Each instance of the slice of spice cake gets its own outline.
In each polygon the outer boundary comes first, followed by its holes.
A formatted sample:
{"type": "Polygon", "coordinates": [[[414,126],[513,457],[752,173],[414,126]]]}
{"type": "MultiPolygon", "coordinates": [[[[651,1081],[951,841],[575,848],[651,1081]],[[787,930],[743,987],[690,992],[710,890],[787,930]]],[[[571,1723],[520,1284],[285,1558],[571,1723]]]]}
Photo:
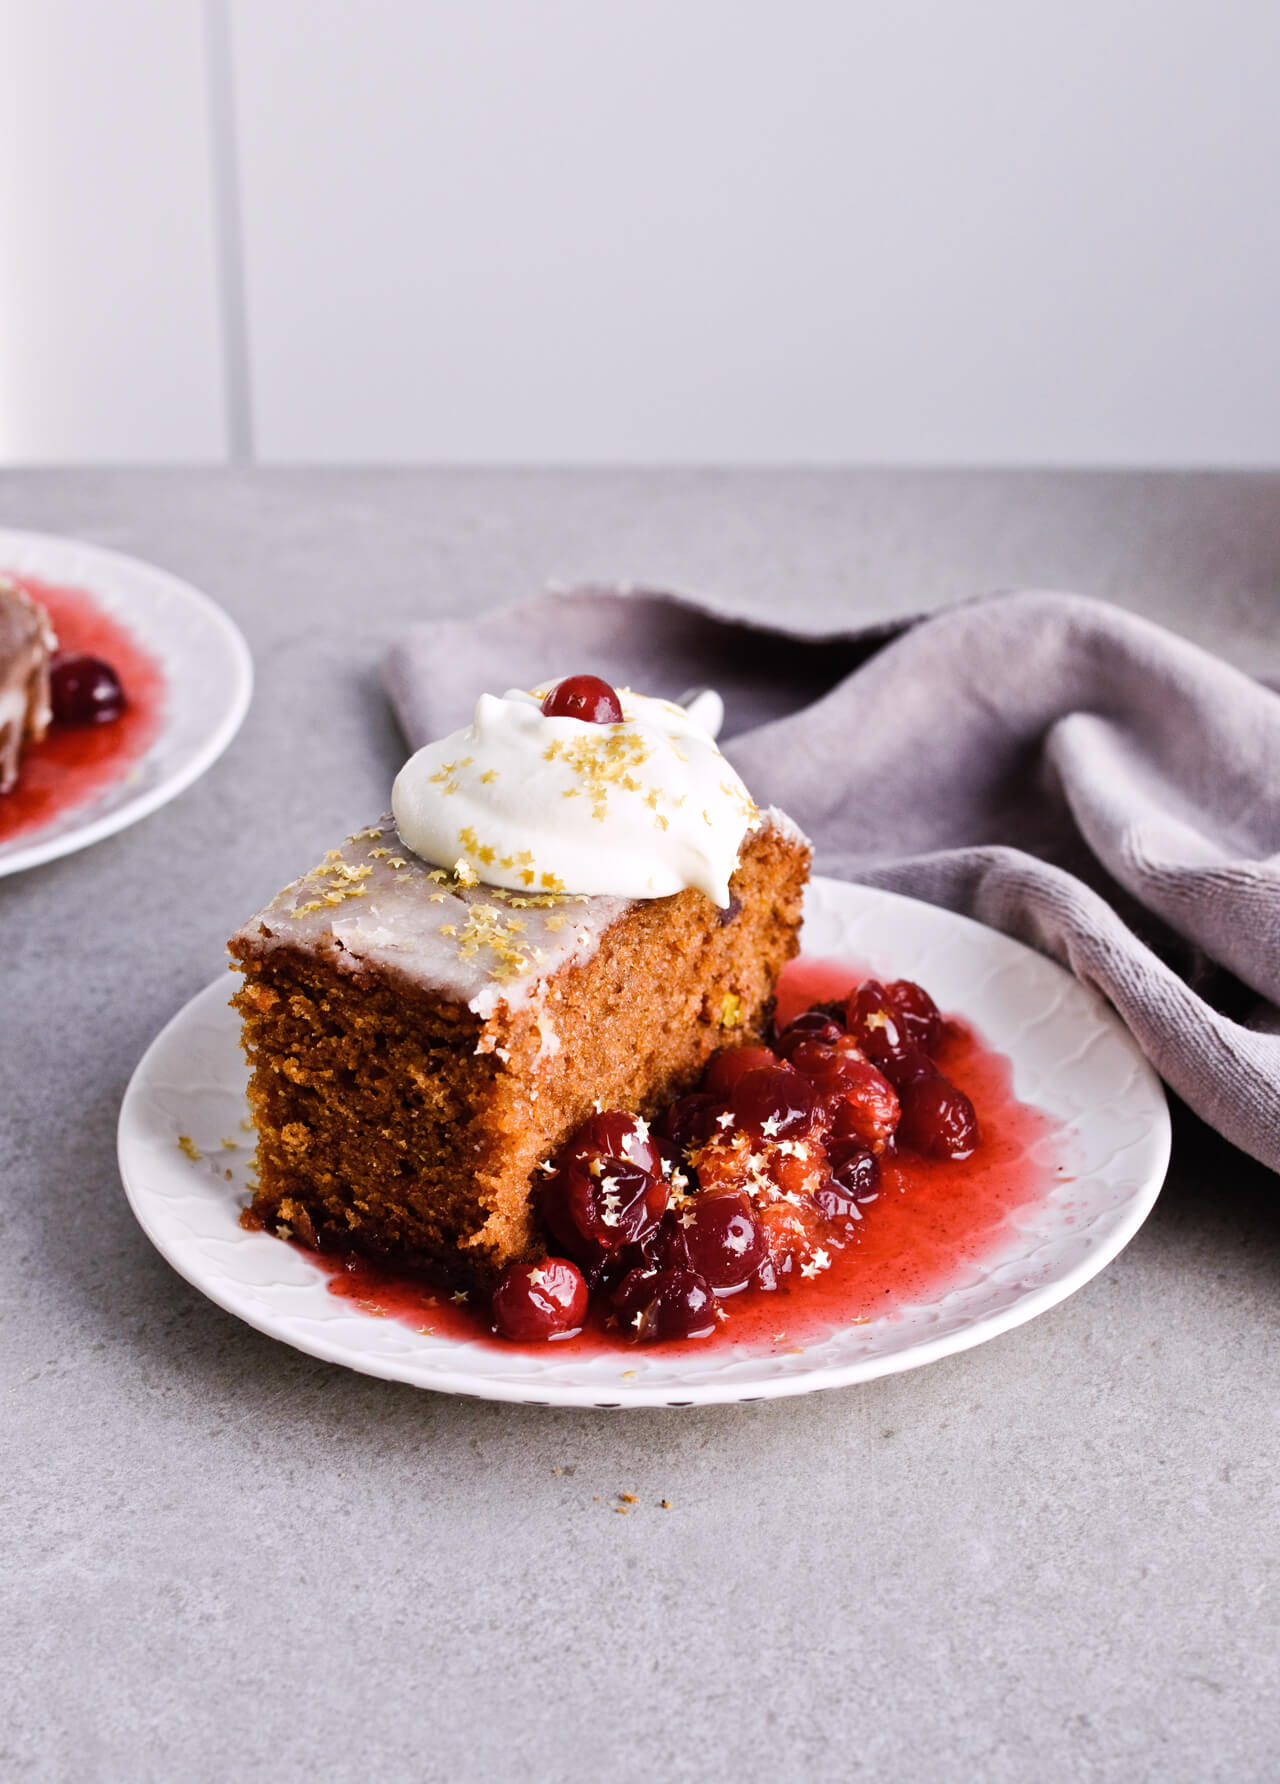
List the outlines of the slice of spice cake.
{"type": "Polygon", "coordinates": [[[481,1283],[542,1244],[530,1201],[539,1166],[596,1107],[626,1108],[644,1116],[695,1081],[714,1050],[762,1035],[780,970],[795,953],[810,848],[781,812],[758,813],[712,740],[677,707],[621,692],[603,721],[545,709],[585,676],[532,693],[482,698],[474,726],[415,755],[397,780],[391,816],[355,835],[237,931],[229,948],[245,982],[235,997],[252,1070],[249,1097],[260,1144],[253,1219],[316,1246],[362,1252],[412,1267],[442,1266],[481,1283]]]}

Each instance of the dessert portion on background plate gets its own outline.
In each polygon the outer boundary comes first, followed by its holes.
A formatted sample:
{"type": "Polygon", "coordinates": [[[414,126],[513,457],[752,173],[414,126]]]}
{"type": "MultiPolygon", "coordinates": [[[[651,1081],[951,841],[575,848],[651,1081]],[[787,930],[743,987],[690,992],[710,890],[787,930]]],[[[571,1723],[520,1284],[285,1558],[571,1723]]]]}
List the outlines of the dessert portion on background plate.
{"type": "Polygon", "coordinates": [[[12,792],[18,783],[23,748],[44,743],[53,723],[62,729],[94,727],[120,719],[128,703],[113,665],[87,652],[59,649],[59,640],[46,602],[53,597],[41,589],[41,601],[14,580],[0,572],[0,795],[12,792]]]}
{"type": "MultiPolygon", "coordinates": [[[[390,816],[355,834],[236,932],[229,947],[245,981],[236,998],[252,1070],[249,1094],[259,1142],[254,1218],[315,1248],[355,1251],[402,1266],[445,1268],[457,1282],[491,1289],[505,1265],[542,1259],[550,1243],[539,1191],[554,1153],[597,1112],[622,1109],[636,1134],[727,1045],[763,1038],[780,970],[795,953],[810,852],[804,837],[779,811],[760,812],[709,734],[680,706],[613,688],[588,676],[537,689],[480,698],[472,726],[415,754],[397,777],[390,816]]],[[[634,1229],[636,1196],[658,1218],[671,1198],[671,1181],[631,1160],[597,1178],[604,1231],[634,1229]]],[[[657,1166],[658,1149],[644,1141],[640,1157],[657,1166]]]]}
{"type": "Polygon", "coordinates": [[[28,743],[41,741],[53,717],[50,700],[50,663],[58,642],[47,612],[11,579],[0,575],[0,794],[8,793],[17,781],[22,751],[28,743]]]}

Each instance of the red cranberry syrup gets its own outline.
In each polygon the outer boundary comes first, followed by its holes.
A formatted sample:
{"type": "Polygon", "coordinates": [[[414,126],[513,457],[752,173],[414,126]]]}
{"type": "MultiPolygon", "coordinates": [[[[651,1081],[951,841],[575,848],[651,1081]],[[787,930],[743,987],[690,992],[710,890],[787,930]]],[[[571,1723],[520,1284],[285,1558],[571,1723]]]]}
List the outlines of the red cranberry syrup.
{"type": "Polygon", "coordinates": [[[156,661],[142,649],[127,628],[101,610],[88,591],[51,585],[25,575],[14,578],[47,610],[58,638],[59,653],[81,653],[105,661],[115,672],[126,699],[123,709],[108,722],[68,724],[55,720],[43,741],[23,748],[17,785],[0,799],[0,842],[41,827],[65,812],[87,803],[119,780],[144,755],[160,729],[166,692],[163,675],[156,661]]]}
{"type": "Polygon", "coordinates": [[[1068,1174],[1059,1124],[1012,1095],[1010,1064],[957,1018],[942,1019],[918,986],[865,981],[846,963],[801,959],[786,969],[779,990],[774,1049],[742,1049],[715,1056],[699,1092],[676,1103],[649,1132],[618,1111],[592,1118],[562,1150],[538,1193],[553,1252],[544,1266],[511,1265],[491,1306],[356,1259],[308,1254],[331,1275],[330,1290],[375,1316],[396,1318],[427,1334],[546,1354],[547,1339],[578,1354],[690,1351],[733,1343],[778,1352],[801,1350],[841,1327],[886,1316],[959,1282],[1001,1243],[1009,1216],[1068,1174]],[[913,1148],[899,1141],[911,1114],[913,1148]]]}

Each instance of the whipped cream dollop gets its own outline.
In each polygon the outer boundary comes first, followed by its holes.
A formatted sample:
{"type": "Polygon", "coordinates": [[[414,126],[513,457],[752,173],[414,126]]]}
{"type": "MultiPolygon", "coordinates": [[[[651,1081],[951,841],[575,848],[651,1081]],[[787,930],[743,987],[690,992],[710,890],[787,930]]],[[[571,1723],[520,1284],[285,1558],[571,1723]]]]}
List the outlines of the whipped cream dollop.
{"type": "Polygon", "coordinates": [[[744,837],[760,825],[760,816],[743,783],[716,746],[714,738],[682,705],[618,689],[624,721],[605,725],[542,714],[541,703],[555,682],[538,689],[480,696],[471,725],[414,753],[393,784],[392,807],[399,834],[409,850],[463,880],[534,893],[601,894],[648,900],[696,887],[723,908],[744,837]]]}

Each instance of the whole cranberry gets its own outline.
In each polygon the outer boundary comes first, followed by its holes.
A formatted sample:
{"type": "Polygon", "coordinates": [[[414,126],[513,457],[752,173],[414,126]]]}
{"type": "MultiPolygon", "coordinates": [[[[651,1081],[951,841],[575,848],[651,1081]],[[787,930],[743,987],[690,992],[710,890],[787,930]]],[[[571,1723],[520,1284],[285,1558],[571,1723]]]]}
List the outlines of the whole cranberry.
{"type": "Polygon", "coordinates": [[[802,1042],[817,1042],[832,1045],[844,1035],[845,1029],[833,1016],[816,1008],[800,1013],[780,1031],[776,1044],[776,1050],[782,1057],[792,1059],[795,1047],[802,1042]]]}
{"type": "Polygon", "coordinates": [[[800,1073],[788,1066],[763,1066],[746,1073],[733,1089],[731,1105],[735,1126],[763,1139],[782,1139],[807,1133],[814,1125],[819,1101],[812,1086],[800,1073]]]}
{"type": "Polygon", "coordinates": [[[656,1271],[634,1270],[622,1281],[613,1298],[623,1332],[641,1342],[707,1337],[716,1328],[718,1303],[709,1283],[695,1270],[670,1266],[656,1271]]]}
{"type": "Polygon", "coordinates": [[[975,1112],[969,1098],[943,1075],[935,1071],[931,1075],[914,1078],[901,1089],[902,1115],[898,1130],[899,1144],[930,1156],[953,1159],[966,1159],[977,1147],[979,1136],[975,1112]]]}
{"type": "Polygon", "coordinates": [[[901,979],[889,983],[885,988],[886,996],[899,1015],[907,1040],[927,1053],[935,1052],[943,1039],[944,1025],[940,1011],[931,996],[916,982],[901,979]]]}
{"type": "Polygon", "coordinates": [[[841,1096],[846,1086],[859,1082],[867,1067],[867,1060],[857,1042],[848,1034],[840,1034],[833,1043],[809,1038],[801,1040],[792,1047],[789,1063],[810,1081],[822,1097],[841,1096]]]}
{"type": "Polygon", "coordinates": [[[550,1257],[537,1264],[513,1263],[504,1270],[491,1299],[493,1325],[500,1336],[519,1342],[546,1341],[579,1330],[587,1313],[588,1287],[580,1271],[568,1260],[550,1257]]]}
{"type": "Polygon", "coordinates": [[[602,1250],[613,1251],[643,1239],[657,1224],[667,1206],[670,1191],[667,1181],[625,1158],[606,1159],[598,1175],[578,1161],[564,1166],[558,1174],[562,1181],[563,1208],[577,1234],[602,1250]]]}
{"type": "Polygon", "coordinates": [[[725,1293],[743,1288],[769,1253],[764,1234],[745,1194],[730,1193],[698,1196],[676,1216],[685,1255],[690,1266],[718,1292],[725,1293]]]}
{"type": "Polygon", "coordinates": [[[648,1124],[622,1110],[609,1110],[589,1116],[571,1135],[558,1154],[557,1163],[564,1164],[578,1162],[589,1164],[594,1160],[609,1158],[626,1158],[653,1174],[661,1171],[661,1156],[659,1148],[649,1133],[648,1124]]]}
{"type": "Polygon", "coordinates": [[[865,1060],[845,1063],[838,1095],[828,1103],[832,1115],[831,1135],[839,1139],[855,1138],[876,1153],[883,1151],[893,1138],[900,1119],[899,1096],[888,1076],[865,1060]]]}
{"type": "Polygon", "coordinates": [[[692,1093],[676,1100],[666,1111],[663,1120],[667,1135],[678,1152],[685,1155],[704,1144],[717,1129],[717,1117],[725,1107],[723,1099],[704,1093],[692,1093]]]}
{"type": "Polygon", "coordinates": [[[599,725],[620,724],[624,716],[617,691],[607,681],[593,675],[579,674],[562,679],[542,701],[541,710],[545,716],[570,718],[599,725]]]}
{"type": "Polygon", "coordinates": [[[938,1069],[933,1060],[918,1046],[908,1045],[898,1057],[884,1059],[879,1068],[901,1094],[907,1085],[918,1079],[928,1078],[937,1074],[938,1069]]]}
{"type": "Polygon", "coordinates": [[[94,725],[114,721],[120,717],[128,704],[119,680],[111,664],[85,653],[59,652],[52,659],[50,673],[50,700],[53,717],[62,723],[76,725],[94,725]]]}
{"type": "Polygon", "coordinates": [[[829,1141],[827,1151],[832,1181],[858,1201],[872,1201],[879,1192],[881,1177],[880,1161],[871,1150],[854,1140],[829,1141]]]}
{"type": "Polygon", "coordinates": [[[702,1087],[704,1093],[726,1100],[730,1098],[738,1082],[749,1072],[768,1066],[778,1066],[778,1057],[768,1048],[753,1045],[726,1049],[712,1056],[704,1072],[702,1087]]]}
{"type": "Polygon", "coordinates": [[[883,1069],[885,1063],[900,1056],[910,1044],[901,1015],[890,999],[884,986],[877,980],[866,980],[851,994],[846,1011],[848,1030],[871,1061],[883,1069]]]}

